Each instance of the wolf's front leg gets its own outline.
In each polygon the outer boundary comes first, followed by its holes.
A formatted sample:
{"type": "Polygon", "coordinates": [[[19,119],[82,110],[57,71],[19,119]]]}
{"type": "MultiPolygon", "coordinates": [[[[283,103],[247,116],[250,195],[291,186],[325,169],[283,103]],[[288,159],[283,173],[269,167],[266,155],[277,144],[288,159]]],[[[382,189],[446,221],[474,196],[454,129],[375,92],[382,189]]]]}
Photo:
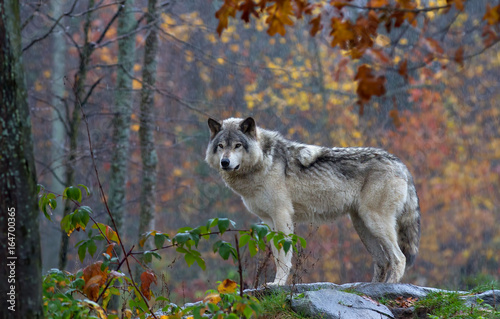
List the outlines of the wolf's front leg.
{"type": "MultiPolygon", "coordinates": [[[[287,279],[290,273],[292,265],[292,248],[285,254],[284,249],[279,249],[271,242],[271,249],[273,254],[276,267],[276,272],[275,281],[266,284],[271,285],[277,285],[281,286],[286,284],[287,279]]],[[[292,216],[288,213],[277,215],[273,220],[269,219],[263,219],[263,222],[267,224],[274,231],[280,231],[287,235],[293,233],[293,229],[292,216]]]]}

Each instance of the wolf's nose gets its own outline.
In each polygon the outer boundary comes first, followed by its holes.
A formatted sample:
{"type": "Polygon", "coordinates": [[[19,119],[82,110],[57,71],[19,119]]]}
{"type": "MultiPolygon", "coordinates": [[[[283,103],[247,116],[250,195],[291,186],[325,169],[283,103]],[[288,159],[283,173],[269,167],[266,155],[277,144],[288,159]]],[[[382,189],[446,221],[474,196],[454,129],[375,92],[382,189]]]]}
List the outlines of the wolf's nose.
{"type": "Polygon", "coordinates": [[[229,164],[230,166],[230,160],[228,158],[224,158],[221,160],[221,164],[222,168],[228,168],[229,164]]]}

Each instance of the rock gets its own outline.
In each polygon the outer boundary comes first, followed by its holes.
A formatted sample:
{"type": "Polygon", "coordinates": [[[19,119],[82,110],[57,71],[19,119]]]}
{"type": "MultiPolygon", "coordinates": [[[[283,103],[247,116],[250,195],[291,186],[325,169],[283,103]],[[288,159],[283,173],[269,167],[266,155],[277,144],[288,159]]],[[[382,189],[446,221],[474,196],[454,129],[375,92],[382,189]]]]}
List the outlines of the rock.
{"type": "Polygon", "coordinates": [[[483,304],[487,304],[495,308],[499,306],[500,304],[500,290],[490,290],[480,294],[469,296],[467,296],[465,300],[466,304],[470,305],[473,304],[479,305],[483,304]]]}
{"type": "Polygon", "coordinates": [[[315,291],[307,291],[302,294],[293,296],[291,306],[294,311],[313,318],[337,319],[350,319],[365,318],[367,319],[394,318],[392,312],[385,306],[363,297],[350,293],[340,291],[333,289],[323,289],[315,291]]]}
{"type": "MultiPolygon", "coordinates": [[[[358,292],[377,299],[381,298],[394,299],[398,297],[409,298],[407,297],[421,298],[425,297],[428,293],[433,292],[437,292],[441,291],[448,292],[440,289],[425,287],[421,287],[410,284],[405,284],[397,283],[399,284],[381,283],[350,283],[348,284],[340,285],[339,288],[341,290],[345,290],[358,292]]],[[[466,293],[464,292],[458,292],[461,293],[466,293]]]]}

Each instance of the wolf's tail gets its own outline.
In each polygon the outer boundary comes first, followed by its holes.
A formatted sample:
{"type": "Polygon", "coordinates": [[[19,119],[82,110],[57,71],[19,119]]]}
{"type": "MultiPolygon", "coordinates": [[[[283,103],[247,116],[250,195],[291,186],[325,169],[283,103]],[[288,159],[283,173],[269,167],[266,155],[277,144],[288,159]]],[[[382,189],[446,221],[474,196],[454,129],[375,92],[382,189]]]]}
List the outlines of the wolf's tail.
{"type": "Polygon", "coordinates": [[[420,211],[419,202],[415,187],[411,175],[409,176],[408,191],[408,195],[406,203],[404,205],[403,211],[398,220],[398,244],[406,259],[406,267],[412,266],[418,253],[420,237],[420,211]]]}

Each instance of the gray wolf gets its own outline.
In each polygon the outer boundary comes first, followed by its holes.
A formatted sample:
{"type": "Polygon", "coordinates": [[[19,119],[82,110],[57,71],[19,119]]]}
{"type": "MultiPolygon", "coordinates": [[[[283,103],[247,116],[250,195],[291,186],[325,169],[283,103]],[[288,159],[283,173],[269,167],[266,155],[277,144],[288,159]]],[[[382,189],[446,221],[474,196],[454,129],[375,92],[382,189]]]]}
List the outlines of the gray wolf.
{"type": "MultiPolygon", "coordinates": [[[[280,133],[257,127],[254,119],[250,117],[245,119],[229,118],[221,123],[209,118],[210,139],[206,152],[206,162],[219,173],[227,186],[240,196],[248,210],[257,216],[273,230],[293,234],[295,222],[325,222],[348,213],[363,243],[374,259],[374,271],[373,282],[400,282],[406,267],[412,265],[418,252],[420,233],[420,213],[418,199],[412,176],[405,165],[395,156],[381,149],[366,147],[330,148],[303,144],[285,139],[280,133]]],[[[287,254],[271,245],[276,265],[276,278],[271,284],[284,285],[290,272],[292,255],[291,250],[287,254]]]]}

